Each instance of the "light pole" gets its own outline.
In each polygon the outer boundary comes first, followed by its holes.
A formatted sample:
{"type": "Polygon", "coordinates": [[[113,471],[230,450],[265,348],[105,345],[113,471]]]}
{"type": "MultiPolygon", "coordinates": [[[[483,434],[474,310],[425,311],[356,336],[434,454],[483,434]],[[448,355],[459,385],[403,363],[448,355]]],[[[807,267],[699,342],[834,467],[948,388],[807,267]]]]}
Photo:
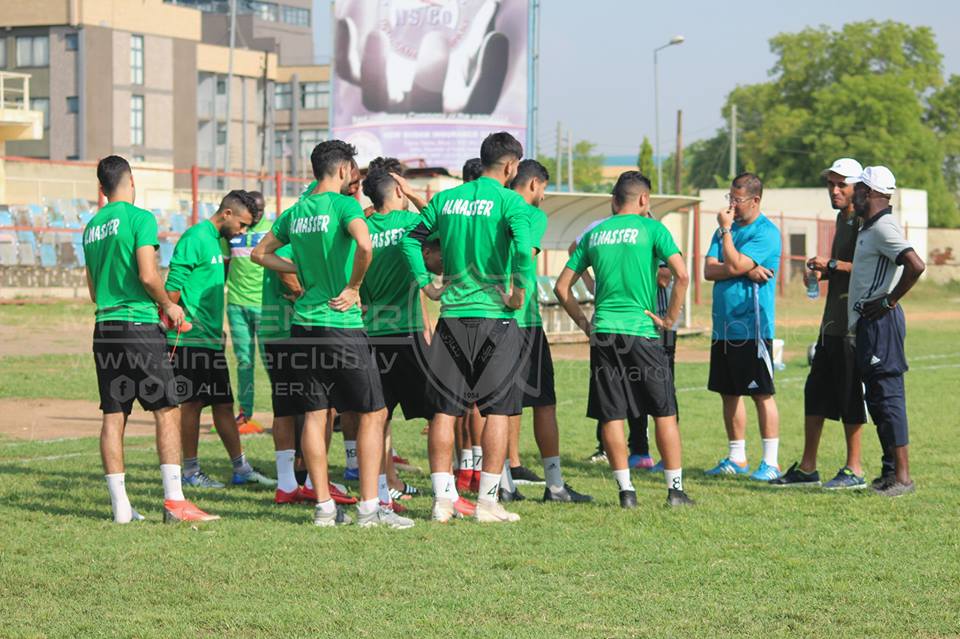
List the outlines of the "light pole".
{"type": "Polygon", "coordinates": [[[654,83],[655,105],[655,156],[657,172],[657,192],[662,194],[662,163],[660,155],[659,105],[659,101],[657,55],[659,51],[670,46],[682,44],[685,39],[683,35],[676,35],[669,42],[653,50],[654,67],[654,83]]]}

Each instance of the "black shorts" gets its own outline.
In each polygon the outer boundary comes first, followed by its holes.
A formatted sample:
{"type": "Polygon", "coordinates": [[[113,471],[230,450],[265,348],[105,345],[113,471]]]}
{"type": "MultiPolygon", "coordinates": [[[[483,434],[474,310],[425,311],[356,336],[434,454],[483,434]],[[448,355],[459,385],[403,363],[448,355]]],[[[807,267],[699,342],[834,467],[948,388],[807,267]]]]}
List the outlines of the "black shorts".
{"type": "Polygon", "coordinates": [[[339,412],[375,412],[385,407],[381,382],[365,330],[310,326],[303,326],[294,324],[291,329],[291,339],[294,351],[292,363],[298,386],[295,390],[304,412],[335,408],[339,412]]]}
{"type": "Polygon", "coordinates": [[[535,407],[556,405],[554,370],[550,348],[542,326],[520,328],[524,339],[529,345],[524,349],[529,351],[524,363],[523,373],[520,379],[523,393],[522,407],[535,407]]]}
{"type": "Polygon", "coordinates": [[[409,420],[421,418],[430,420],[434,412],[429,408],[425,395],[427,380],[422,363],[417,355],[418,347],[422,353],[426,346],[422,344],[416,346],[417,342],[422,342],[422,336],[418,333],[371,336],[369,340],[380,375],[384,399],[388,413],[388,420],[393,418],[395,408],[400,404],[405,419],[409,420]]]}
{"type": "Polygon", "coordinates": [[[814,358],[806,382],[804,392],[805,415],[820,416],[833,420],[838,420],[845,424],[863,424],[866,420],[866,415],[863,392],[863,386],[855,363],[853,346],[847,338],[841,336],[821,335],[816,346],[814,358]]]}
{"type": "Polygon", "coordinates": [[[772,347],[772,340],[764,339],[765,351],[762,357],[757,340],[727,341],[715,339],[711,348],[708,390],[725,395],[738,396],[751,395],[774,395],[775,391],[773,376],[772,347]]]}
{"type": "Polygon", "coordinates": [[[426,365],[428,402],[434,412],[456,416],[464,415],[474,403],[482,415],[516,415],[522,413],[522,390],[518,381],[522,373],[525,345],[515,320],[511,319],[441,317],[430,346],[424,351],[418,351],[418,356],[426,365]]]}
{"type": "Polygon", "coordinates": [[[587,416],[598,420],[602,423],[644,415],[663,417],[677,415],[677,408],[674,382],[667,354],[661,340],[629,335],[598,333],[591,336],[590,365],[591,369],[587,416]]]}
{"type": "Polygon", "coordinates": [[[151,411],[178,405],[174,389],[174,373],[166,348],[166,333],[158,323],[146,323],[115,321],[105,321],[94,324],[93,348],[100,399],[100,408],[105,414],[116,413],[130,414],[134,399],[137,399],[144,410],[151,411]]]}
{"type": "Polygon", "coordinates": [[[227,404],[234,403],[227,362],[222,349],[180,345],[173,351],[172,347],[167,347],[173,354],[173,366],[175,374],[175,385],[177,397],[180,403],[200,402],[204,406],[227,404]]]}
{"type": "Polygon", "coordinates": [[[293,362],[293,356],[294,350],[289,340],[278,340],[265,343],[265,353],[266,357],[264,362],[271,384],[271,398],[274,417],[290,417],[304,413],[301,406],[302,393],[296,394],[297,382],[293,362]]]}

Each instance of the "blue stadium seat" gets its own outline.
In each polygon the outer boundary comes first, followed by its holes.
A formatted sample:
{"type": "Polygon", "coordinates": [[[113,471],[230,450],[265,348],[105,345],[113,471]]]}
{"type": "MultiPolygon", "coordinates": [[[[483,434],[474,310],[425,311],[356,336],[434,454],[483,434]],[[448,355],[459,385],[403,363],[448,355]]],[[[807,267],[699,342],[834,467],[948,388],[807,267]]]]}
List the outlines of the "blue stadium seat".
{"type": "Polygon", "coordinates": [[[0,211],[0,226],[15,226],[13,217],[7,208],[3,207],[0,211]]]}
{"type": "Polygon", "coordinates": [[[160,239],[160,266],[163,268],[168,268],[172,257],[175,243],[168,239],[160,239]]]}
{"type": "Polygon", "coordinates": [[[56,247],[57,246],[53,244],[44,243],[40,245],[40,262],[42,267],[54,267],[58,266],[58,261],[56,247]]]}

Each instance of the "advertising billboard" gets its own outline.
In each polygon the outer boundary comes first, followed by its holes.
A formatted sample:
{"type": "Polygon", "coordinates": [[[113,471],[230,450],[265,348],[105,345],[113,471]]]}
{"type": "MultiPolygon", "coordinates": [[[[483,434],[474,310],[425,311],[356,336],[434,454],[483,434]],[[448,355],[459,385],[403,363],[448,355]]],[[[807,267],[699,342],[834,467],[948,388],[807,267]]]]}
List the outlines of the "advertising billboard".
{"type": "Polygon", "coordinates": [[[529,96],[528,78],[530,0],[337,0],[335,4],[334,71],[332,115],[332,136],[356,145],[361,165],[379,155],[395,157],[409,163],[423,162],[427,166],[444,167],[458,171],[466,159],[478,156],[481,140],[490,132],[506,130],[523,142],[526,138],[529,96]]]}

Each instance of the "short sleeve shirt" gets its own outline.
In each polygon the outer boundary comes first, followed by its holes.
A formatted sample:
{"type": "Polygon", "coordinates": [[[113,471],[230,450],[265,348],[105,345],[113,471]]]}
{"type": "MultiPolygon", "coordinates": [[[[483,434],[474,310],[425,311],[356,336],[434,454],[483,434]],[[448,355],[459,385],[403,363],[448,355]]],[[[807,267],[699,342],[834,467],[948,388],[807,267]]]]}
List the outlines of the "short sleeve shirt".
{"type": "Polygon", "coordinates": [[[905,238],[901,228],[892,214],[892,208],[887,208],[863,224],[858,236],[850,282],[848,302],[848,328],[850,332],[855,332],[862,305],[886,295],[893,289],[900,276],[903,255],[912,249],[912,245],[905,238]]]}

